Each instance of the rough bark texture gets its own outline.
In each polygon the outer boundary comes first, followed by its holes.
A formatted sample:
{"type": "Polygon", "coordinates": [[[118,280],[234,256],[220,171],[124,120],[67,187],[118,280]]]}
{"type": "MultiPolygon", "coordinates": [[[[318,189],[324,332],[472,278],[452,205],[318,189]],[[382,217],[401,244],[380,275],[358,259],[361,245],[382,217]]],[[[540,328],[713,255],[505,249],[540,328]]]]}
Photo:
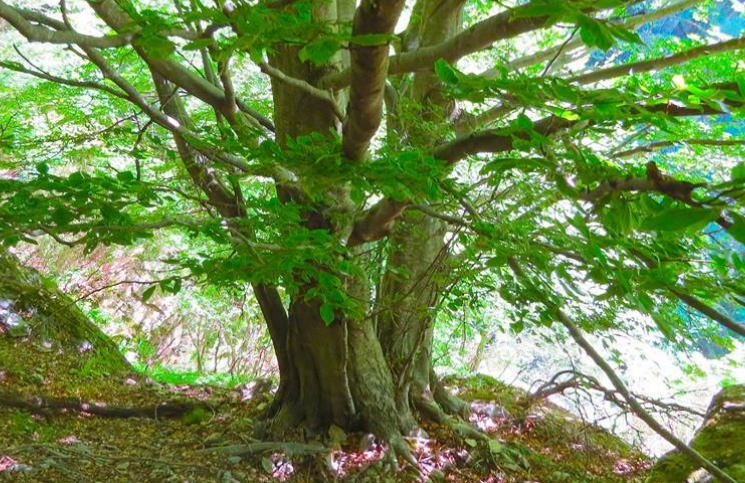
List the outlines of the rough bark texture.
{"type": "Polygon", "coordinates": [[[113,367],[129,368],[129,365],[114,342],[107,336],[80,310],[72,299],[58,289],[51,280],[46,280],[35,270],[21,265],[13,255],[0,248],[0,300],[6,308],[17,314],[23,314],[30,329],[37,335],[49,338],[64,344],[76,345],[87,342],[111,362],[113,367]]]}
{"type": "MultiPolygon", "coordinates": [[[[716,463],[719,467],[738,481],[745,481],[745,413],[745,385],[736,385],[724,389],[714,396],[708,409],[702,425],[689,445],[716,463]]],[[[697,464],[677,449],[663,456],[652,470],[647,480],[650,483],[682,483],[688,481],[702,482],[713,481],[708,473],[698,468],[697,464]]]]}
{"type": "MultiPolygon", "coordinates": [[[[391,375],[370,319],[350,320],[339,313],[328,325],[320,318],[319,300],[305,299],[312,283],[292,296],[287,319],[287,330],[272,335],[280,363],[284,365],[281,386],[275,402],[275,428],[281,429],[300,424],[312,430],[322,430],[333,424],[346,429],[366,429],[396,445],[403,428],[397,417],[391,375]]],[[[288,139],[313,132],[326,133],[333,129],[339,131],[335,115],[327,103],[281,80],[273,79],[276,138],[283,145],[288,139]]],[[[328,72],[298,60],[297,47],[285,46],[271,59],[272,65],[290,76],[313,83],[328,72]]],[[[323,207],[305,213],[306,226],[317,228],[322,227],[341,233],[350,227],[336,226],[323,215],[323,207]]],[[[320,19],[331,20],[349,14],[348,5],[328,3],[316,9],[315,15],[320,19]]],[[[329,197],[344,205],[347,194],[342,187],[329,197]]],[[[279,186],[279,196],[285,201],[292,200],[295,194],[279,186]]],[[[367,287],[361,286],[355,289],[361,298],[369,297],[367,287]]]]}
{"type": "MultiPolygon", "coordinates": [[[[433,328],[436,306],[440,300],[445,283],[443,276],[447,274],[447,249],[444,238],[445,232],[442,222],[419,213],[409,212],[397,221],[390,239],[390,252],[386,272],[382,280],[378,324],[378,332],[396,383],[398,409],[402,414],[411,415],[412,409],[421,411],[425,416],[439,421],[448,413],[463,413],[466,406],[448,394],[437,380],[431,365],[433,328]]],[[[421,108],[416,117],[425,122],[399,126],[407,142],[427,150],[437,142],[429,131],[420,127],[431,122],[443,123],[450,115],[454,105],[443,96],[440,82],[432,72],[418,72],[413,79],[410,95],[421,108]]],[[[422,13],[417,32],[411,32],[410,36],[421,46],[435,45],[457,35],[460,27],[462,2],[450,0],[421,0],[418,5],[422,13]]]]}
{"type": "Polygon", "coordinates": [[[391,269],[387,270],[382,280],[378,324],[378,333],[396,383],[398,411],[411,418],[412,406],[429,407],[425,402],[432,402],[433,395],[430,389],[431,355],[434,315],[434,308],[438,301],[442,287],[441,278],[445,253],[441,223],[416,213],[410,213],[397,225],[390,239],[390,254],[388,259],[391,269]]]}
{"type": "MultiPolygon", "coordinates": [[[[370,140],[378,129],[382,118],[383,96],[388,69],[389,47],[387,42],[379,45],[367,46],[351,45],[351,73],[350,102],[343,134],[343,152],[349,159],[359,160],[365,157],[370,140]]],[[[401,0],[389,0],[385,2],[379,2],[372,0],[364,0],[355,13],[352,33],[357,36],[372,35],[388,35],[392,33],[405,2],[401,0]]]]}

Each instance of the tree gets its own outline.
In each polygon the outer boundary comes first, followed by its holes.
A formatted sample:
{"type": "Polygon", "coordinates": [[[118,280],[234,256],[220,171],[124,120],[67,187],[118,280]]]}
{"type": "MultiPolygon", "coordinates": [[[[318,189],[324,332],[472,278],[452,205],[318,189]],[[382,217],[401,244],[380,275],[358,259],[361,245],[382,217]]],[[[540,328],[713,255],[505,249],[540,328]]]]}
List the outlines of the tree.
{"type": "MultiPolygon", "coordinates": [[[[91,0],[45,13],[0,2],[0,16],[28,41],[60,46],[65,63],[55,69],[37,65],[28,57],[2,63],[4,69],[41,78],[39,85],[11,89],[3,102],[19,112],[5,123],[6,152],[15,158],[39,156],[37,142],[57,143],[61,153],[1,183],[0,237],[9,245],[44,233],[65,244],[132,243],[156,229],[175,228],[215,244],[212,253],[187,253],[173,260],[193,277],[212,283],[250,282],[273,341],[282,380],[271,412],[274,432],[300,423],[309,428],[366,428],[390,444],[394,454],[408,455],[401,436],[416,426],[415,413],[452,424],[465,407],[436,380],[431,359],[433,322],[443,304],[461,304],[485,291],[496,291],[512,308],[512,329],[557,321],[594,329],[623,325],[615,315],[632,309],[651,315],[664,334],[676,342],[711,326],[670,309],[680,302],[740,334],[745,331],[716,305],[728,296],[743,304],[745,260],[737,253],[745,235],[741,205],[745,165],[724,169],[743,148],[741,117],[745,85],[735,52],[745,46],[742,38],[644,46],[634,29],[704,2],[556,1],[509,2],[506,6],[461,0],[309,1],[236,2],[91,0]],[[586,69],[576,61],[593,48],[627,56],[622,64],[586,69]],[[65,127],[45,136],[22,121],[52,109],[65,127]],[[682,159],[692,152],[701,157],[717,152],[724,161],[700,166],[682,159]],[[72,156],[111,161],[108,169],[80,168],[72,156]],[[83,23],[96,26],[100,33],[82,33],[83,23]]],[[[157,285],[164,291],[179,290],[176,278],[157,285]]]]}

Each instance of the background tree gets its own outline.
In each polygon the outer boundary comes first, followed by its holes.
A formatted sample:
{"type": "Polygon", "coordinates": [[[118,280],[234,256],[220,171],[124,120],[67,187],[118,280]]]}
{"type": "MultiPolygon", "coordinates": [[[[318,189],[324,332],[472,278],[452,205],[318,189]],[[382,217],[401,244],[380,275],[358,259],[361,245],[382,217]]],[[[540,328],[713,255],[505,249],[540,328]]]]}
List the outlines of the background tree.
{"type": "Polygon", "coordinates": [[[4,144],[14,158],[45,159],[19,168],[18,178],[1,180],[0,234],[7,245],[45,233],[66,245],[130,244],[158,229],[177,228],[208,242],[213,249],[172,259],[185,273],[145,290],[178,291],[184,275],[213,283],[250,282],[272,338],[282,379],[271,414],[277,433],[299,422],[309,428],[368,428],[406,457],[402,436],[416,425],[413,410],[446,422],[463,407],[438,384],[431,366],[432,323],[441,303],[463,304],[474,290],[495,291],[511,306],[512,327],[560,322],[575,336],[578,328],[599,329],[623,325],[616,315],[633,309],[651,315],[660,331],[677,342],[712,326],[686,327],[667,301],[686,304],[740,335],[745,331],[716,307],[726,296],[742,303],[744,262],[736,247],[745,241],[745,222],[741,210],[745,166],[726,156],[741,153],[742,67],[734,53],[745,45],[743,38],[641,47],[634,28],[706,2],[539,1],[501,6],[459,0],[369,1],[187,2],[90,0],[45,11],[29,10],[0,1],[0,16],[28,41],[59,45],[67,65],[52,72],[18,48],[19,61],[3,61],[6,70],[40,77],[45,82],[25,91],[6,86],[4,144]],[[589,49],[630,54],[622,66],[601,62],[586,71],[580,61],[589,49]],[[693,165],[668,148],[682,145],[701,153],[722,151],[725,162],[693,165]],[[37,120],[45,114],[59,154],[40,153],[45,140],[26,120],[37,120]],[[74,169],[68,160],[81,156],[116,159],[108,170],[74,169]],[[648,159],[666,148],[669,155],[648,159]],[[88,142],[92,131],[102,142],[88,142]]]}

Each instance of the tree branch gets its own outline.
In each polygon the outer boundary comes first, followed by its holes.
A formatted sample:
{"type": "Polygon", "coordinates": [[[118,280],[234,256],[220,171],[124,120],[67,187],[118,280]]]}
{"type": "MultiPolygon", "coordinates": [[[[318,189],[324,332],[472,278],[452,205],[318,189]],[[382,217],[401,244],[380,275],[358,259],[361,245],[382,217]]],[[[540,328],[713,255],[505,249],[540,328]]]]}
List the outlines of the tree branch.
{"type": "MultiPolygon", "coordinates": [[[[524,33],[546,27],[549,16],[521,16],[522,13],[533,7],[531,3],[506,10],[473,25],[459,34],[441,43],[390,57],[388,74],[398,74],[431,68],[438,59],[443,58],[449,61],[453,61],[488,47],[495,42],[511,38],[524,33]]],[[[344,71],[327,75],[319,81],[319,87],[337,89],[352,84],[352,72],[348,69],[344,71]]],[[[590,12],[595,9],[590,8],[585,11],[590,12]]]]}
{"type": "MultiPolygon", "coordinates": [[[[439,159],[452,164],[472,154],[491,152],[505,152],[514,149],[514,138],[529,140],[529,133],[519,131],[508,135],[499,130],[485,130],[458,138],[451,142],[443,144],[436,148],[433,154],[439,159]]],[[[726,98],[720,101],[721,109],[708,104],[695,107],[682,106],[672,102],[661,104],[641,104],[629,106],[630,115],[662,113],[668,117],[682,117],[726,114],[728,108],[742,108],[745,103],[741,100],[726,98]]],[[[586,120],[572,121],[556,116],[549,116],[533,123],[533,131],[543,136],[548,136],[560,130],[574,126],[579,122],[584,122],[591,126],[593,122],[586,120]]],[[[733,82],[703,86],[702,89],[713,89],[717,90],[739,92],[739,86],[733,82]]]]}
{"type": "MultiPolygon", "coordinates": [[[[138,55],[146,62],[151,69],[163,77],[214,108],[220,112],[229,120],[236,120],[235,112],[224,91],[208,80],[191,72],[179,63],[166,58],[155,58],[149,55],[143,47],[135,40],[133,46],[138,55]]],[[[116,31],[120,31],[128,27],[132,22],[132,18],[113,0],[102,0],[95,2],[91,2],[91,6],[105,23],[116,31]]],[[[244,117],[257,128],[262,125],[252,116],[244,117]]]]}
{"type": "Polygon", "coordinates": [[[620,158],[629,157],[639,153],[649,153],[667,147],[679,145],[698,145],[721,146],[738,146],[745,145],[745,140],[741,139],[727,139],[723,140],[707,139],[682,139],[671,141],[658,141],[626,150],[610,154],[615,158],[620,158]]]}
{"type": "MultiPolygon", "coordinates": [[[[554,394],[559,394],[568,389],[583,387],[588,387],[588,388],[604,394],[604,399],[611,401],[618,406],[622,407],[627,404],[622,399],[617,390],[607,388],[603,385],[594,377],[575,370],[562,370],[555,374],[551,379],[529,395],[526,402],[539,399],[544,399],[554,394]],[[572,376],[563,382],[558,382],[559,378],[565,375],[572,376]]],[[[632,393],[635,398],[655,408],[665,411],[684,412],[701,418],[705,417],[705,413],[701,411],[675,403],[669,403],[637,393],[632,393]]]]}
{"type": "MultiPolygon", "coordinates": [[[[632,17],[623,22],[619,22],[619,26],[625,29],[632,30],[644,24],[650,23],[675,14],[704,2],[706,0],[684,0],[663,8],[644,14],[632,17]]],[[[523,57],[511,61],[508,65],[508,70],[516,70],[551,59],[558,52],[563,49],[565,53],[573,51],[585,46],[581,38],[575,38],[564,46],[557,46],[523,57]]],[[[497,69],[490,69],[480,74],[488,78],[492,78],[498,74],[497,69]]]]}
{"type": "Polygon", "coordinates": [[[337,118],[341,121],[344,119],[344,114],[336,101],[330,91],[320,89],[301,79],[295,78],[286,74],[279,69],[266,62],[261,62],[259,66],[262,72],[283,82],[289,85],[297,88],[311,95],[327,102],[332,108],[337,118]]]}
{"type": "Polygon", "coordinates": [[[109,48],[120,47],[128,44],[134,39],[134,34],[130,33],[110,36],[97,37],[83,34],[68,29],[54,30],[30,23],[24,15],[24,11],[13,7],[0,0],[0,18],[3,18],[17,30],[22,35],[31,42],[35,42],[57,44],[74,44],[94,48],[109,48]]]}
{"type": "MultiPolygon", "coordinates": [[[[379,45],[357,45],[353,43],[350,47],[350,88],[347,118],[343,128],[342,150],[346,158],[357,161],[365,157],[370,140],[378,129],[382,118],[385,84],[388,73],[389,61],[389,45],[387,41],[379,45]]],[[[378,35],[388,35],[392,34],[405,3],[405,0],[390,0],[386,1],[364,0],[356,10],[353,22],[353,36],[378,35]]]]}
{"type": "Polygon", "coordinates": [[[347,246],[352,247],[364,243],[380,239],[390,234],[394,222],[405,210],[411,203],[407,201],[396,201],[388,198],[384,198],[365,212],[361,218],[355,222],[352,232],[347,241],[347,246]]]}
{"type": "MultiPolygon", "coordinates": [[[[697,451],[678,438],[658,422],[654,418],[638,401],[610,365],[594,348],[584,336],[581,331],[563,310],[548,300],[542,300],[545,306],[555,310],[557,320],[564,326],[575,341],[605,374],[629,406],[634,414],[647,424],[654,431],[690,458],[722,481],[729,483],[738,483],[734,479],[697,451]]],[[[527,281],[526,276],[516,259],[511,257],[507,262],[518,279],[527,281]]]]}
{"type": "Polygon", "coordinates": [[[701,46],[694,48],[665,57],[610,67],[574,77],[569,80],[582,84],[587,84],[622,76],[631,75],[636,73],[662,69],[667,67],[684,63],[701,57],[723,52],[742,49],[745,48],[745,38],[736,38],[730,40],[714,44],[701,46]]]}
{"type": "MultiPolygon", "coordinates": [[[[433,155],[450,166],[469,155],[488,152],[493,153],[513,150],[515,139],[530,140],[530,131],[520,131],[509,134],[496,130],[487,130],[463,137],[441,145],[434,150],[433,155]]],[[[355,244],[373,240],[386,236],[396,218],[401,215],[409,203],[384,199],[368,211],[355,227],[355,231],[349,241],[355,244]]],[[[672,180],[667,177],[663,180],[653,181],[648,178],[616,181],[614,185],[602,185],[596,192],[585,195],[588,201],[599,198],[614,190],[648,191],[653,189],[664,193],[690,204],[696,204],[690,199],[691,183],[672,180]]],[[[713,114],[722,114],[725,110],[720,110],[708,105],[699,108],[683,107],[670,103],[665,104],[629,106],[640,113],[664,112],[668,116],[691,116],[713,114]]],[[[578,121],[572,121],[556,116],[550,116],[533,123],[533,132],[545,137],[552,135],[559,131],[576,125],[578,121]]],[[[738,87],[734,82],[709,86],[709,88],[738,91],[738,87]]],[[[741,107],[743,102],[727,99],[722,101],[726,106],[741,107]]],[[[731,223],[720,216],[716,222],[726,229],[731,228],[731,223]]]]}
{"type": "MultiPolygon", "coordinates": [[[[745,337],[745,326],[736,322],[707,304],[699,298],[684,292],[679,287],[671,287],[667,290],[683,303],[694,309],[735,333],[745,337]]],[[[660,266],[655,260],[635,248],[630,251],[645,264],[649,268],[654,269],[660,266]]]]}
{"type": "Polygon", "coordinates": [[[111,88],[103,84],[92,81],[81,81],[59,77],[45,72],[31,70],[19,64],[5,61],[0,61],[0,67],[17,72],[29,75],[58,84],[74,87],[93,89],[101,91],[123,99],[128,99],[128,96],[124,93],[111,88]]]}
{"type": "MultiPolygon", "coordinates": [[[[436,148],[433,154],[436,158],[452,164],[472,154],[487,152],[505,152],[513,149],[515,138],[529,140],[529,134],[525,132],[518,132],[513,135],[506,134],[502,131],[492,130],[486,130],[463,137],[458,138],[451,142],[443,144],[436,148]]],[[[550,116],[534,123],[534,131],[543,136],[547,136],[560,130],[573,126],[575,122],[554,116],[550,116]]]]}

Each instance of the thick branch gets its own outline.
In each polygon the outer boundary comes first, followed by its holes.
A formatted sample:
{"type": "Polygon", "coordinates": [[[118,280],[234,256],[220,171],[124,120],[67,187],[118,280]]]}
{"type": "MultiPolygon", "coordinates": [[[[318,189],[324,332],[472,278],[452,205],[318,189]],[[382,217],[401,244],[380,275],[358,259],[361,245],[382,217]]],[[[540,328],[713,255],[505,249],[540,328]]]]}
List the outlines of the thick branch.
{"type": "MultiPolygon", "coordinates": [[[[466,136],[458,138],[453,141],[439,146],[434,152],[435,157],[449,163],[454,163],[470,155],[480,153],[490,153],[511,151],[514,147],[514,138],[529,140],[529,132],[518,132],[511,134],[506,134],[499,130],[485,130],[466,136]]],[[[662,113],[668,117],[682,117],[726,114],[729,108],[742,108],[744,103],[740,100],[726,98],[719,101],[721,108],[709,104],[693,107],[682,106],[672,102],[661,104],[641,104],[629,106],[629,115],[662,113]]],[[[566,119],[554,116],[550,116],[535,122],[532,130],[543,136],[548,136],[560,130],[573,126],[579,122],[585,122],[591,126],[591,121],[570,121],[566,119]]],[[[735,82],[703,86],[702,89],[712,89],[739,92],[739,88],[735,82]]]]}
{"type": "Polygon", "coordinates": [[[48,28],[33,24],[27,20],[22,11],[11,6],[0,0],[0,18],[4,18],[10,24],[22,35],[28,40],[32,42],[36,42],[58,44],[73,44],[95,48],[107,48],[118,47],[129,44],[133,38],[133,34],[130,33],[126,34],[99,37],[82,34],[71,30],[52,30],[48,28]]]}
{"type": "Polygon", "coordinates": [[[680,64],[705,56],[728,51],[737,50],[745,48],[745,38],[737,38],[726,41],[710,45],[705,45],[694,48],[665,57],[610,67],[574,77],[569,80],[583,84],[587,84],[604,80],[633,74],[641,72],[646,72],[680,64]]]}
{"type": "Polygon", "coordinates": [[[653,191],[673,198],[688,204],[692,203],[691,196],[693,190],[706,185],[702,184],[696,184],[685,181],[680,181],[668,176],[662,175],[655,164],[651,162],[647,166],[647,176],[643,178],[630,178],[605,181],[596,188],[583,194],[582,199],[589,202],[593,202],[600,200],[613,193],[629,191],[644,192],[653,191]]]}
{"type": "Polygon", "coordinates": [[[396,201],[388,198],[384,198],[375,205],[366,211],[364,215],[355,223],[353,230],[347,242],[347,246],[351,247],[364,243],[380,239],[389,234],[395,221],[405,210],[409,206],[410,202],[406,201],[396,201]]]}
{"type": "MultiPolygon", "coordinates": [[[[626,29],[632,30],[644,24],[650,23],[666,17],[670,16],[704,2],[704,0],[684,0],[663,8],[644,14],[632,17],[624,22],[620,22],[619,26],[626,29]]],[[[581,38],[574,38],[565,45],[561,45],[554,47],[523,57],[514,60],[507,65],[510,70],[517,70],[532,65],[549,60],[562,51],[566,53],[581,48],[584,44],[581,38]]],[[[491,69],[481,74],[487,77],[493,77],[498,74],[498,70],[491,69]]]]}
{"type": "MultiPolygon", "coordinates": [[[[506,134],[502,131],[490,130],[485,130],[455,140],[439,146],[433,154],[436,158],[452,164],[472,154],[487,152],[504,152],[512,150],[514,146],[514,138],[529,140],[529,134],[525,132],[519,132],[512,135],[506,134]]],[[[538,121],[534,125],[534,131],[544,136],[549,135],[558,131],[572,126],[575,123],[559,117],[551,116],[538,121]]]]}
{"type": "MultiPolygon", "coordinates": [[[[388,70],[388,74],[398,74],[431,68],[438,59],[442,58],[450,61],[454,61],[465,56],[488,47],[495,42],[511,38],[524,33],[546,27],[549,20],[549,16],[520,16],[534,5],[528,4],[504,11],[473,25],[459,34],[441,43],[401,54],[391,57],[388,70]]],[[[348,69],[342,72],[331,74],[320,79],[319,87],[338,89],[350,84],[352,80],[351,71],[348,69]]],[[[589,8],[587,12],[593,11],[589,8]]]]}
{"type": "MultiPolygon", "coordinates": [[[[376,132],[382,119],[385,84],[388,73],[389,53],[389,46],[386,42],[379,45],[366,46],[351,44],[350,49],[350,74],[351,86],[349,95],[348,116],[343,129],[342,149],[345,156],[352,160],[364,159],[370,140],[376,132]]],[[[377,1],[373,0],[364,0],[356,10],[353,23],[353,36],[371,35],[388,35],[392,34],[405,2],[401,0],[377,1]]]]}
{"type": "MultiPolygon", "coordinates": [[[[439,146],[433,153],[435,157],[451,165],[472,154],[506,152],[514,149],[515,139],[530,140],[530,133],[524,130],[509,134],[496,130],[488,130],[469,135],[439,146]]],[[[404,210],[409,203],[384,199],[371,209],[367,213],[355,226],[355,230],[350,238],[352,245],[374,240],[386,236],[393,222],[404,210]]],[[[694,204],[690,198],[690,194],[695,185],[666,178],[654,181],[650,177],[641,179],[635,178],[610,182],[602,185],[595,191],[585,195],[588,201],[596,200],[615,190],[638,191],[660,191],[684,202],[694,204]]],[[[669,103],[665,104],[629,106],[641,113],[663,112],[668,116],[692,116],[724,113],[724,109],[717,109],[709,105],[698,108],[684,107],[669,103]]],[[[547,137],[561,130],[574,126],[577,122],[555,116],[551,116],[535,122],[533,126],[534,133],[547,137]]],[[[733,83],[712,85],[712,88],[737,91],[737,86],[733,83]]],[[[742,102],[724,99],[724,104],[734,107],[742,107],[742,102]]],[[[730,223],[721,217],[716,221],[726,229],[730,228],[730,223]]]]}

